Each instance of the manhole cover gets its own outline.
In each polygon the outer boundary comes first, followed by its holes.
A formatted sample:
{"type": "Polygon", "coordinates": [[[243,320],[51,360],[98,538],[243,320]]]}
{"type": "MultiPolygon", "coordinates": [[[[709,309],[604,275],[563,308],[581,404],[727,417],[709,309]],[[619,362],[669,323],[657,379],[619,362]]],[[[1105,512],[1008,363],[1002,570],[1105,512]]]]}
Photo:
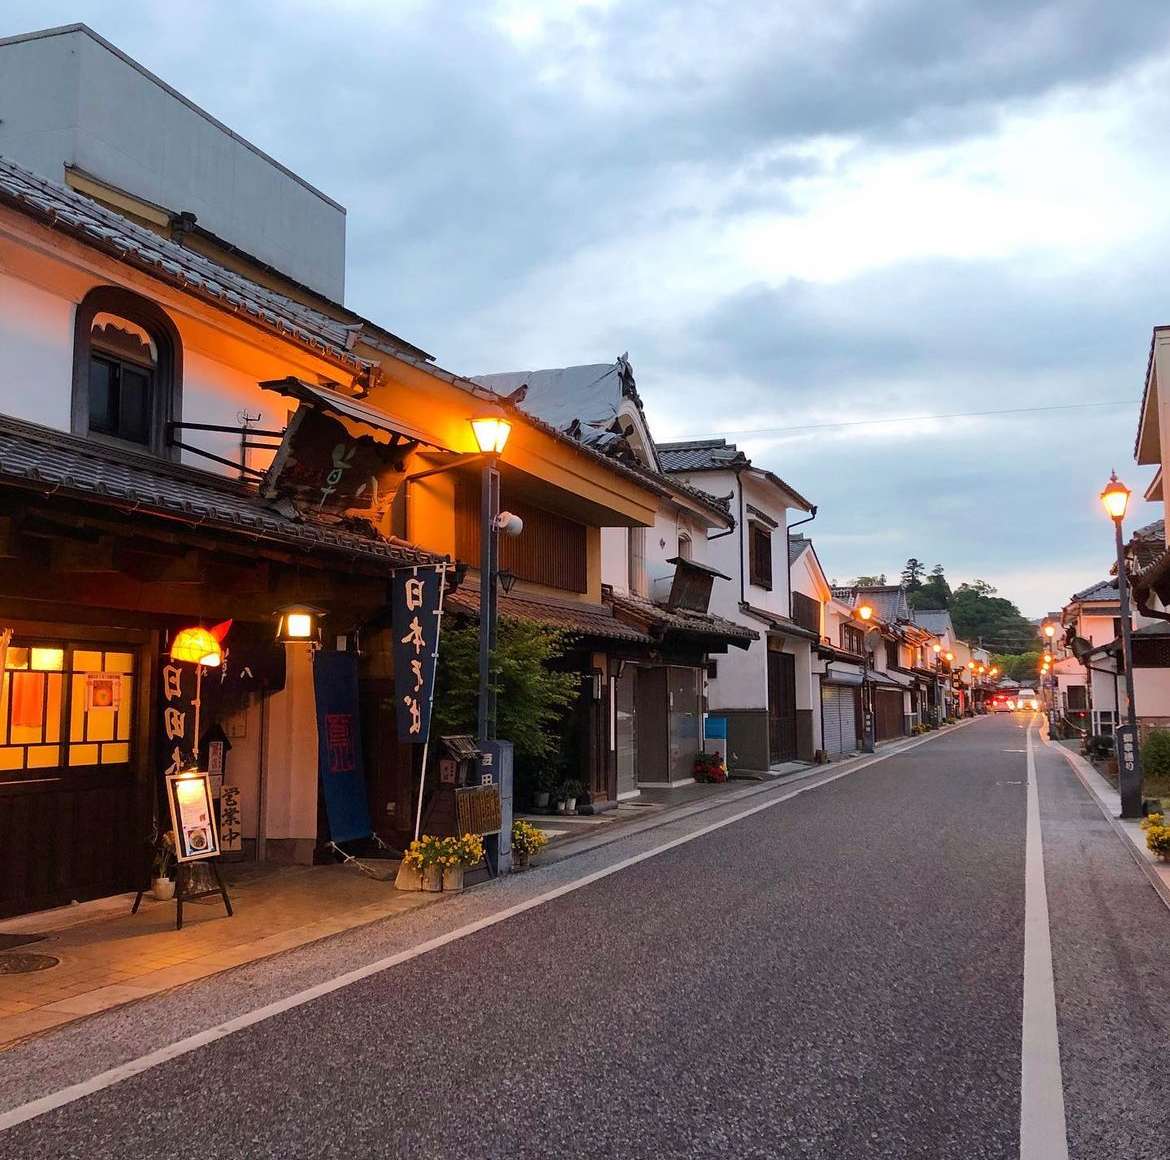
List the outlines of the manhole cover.
{"type": "Polygon", "coordinates": [[[59,964],[59,959],[53,956],[33,953],[5,953],[0,955],[0,975],[11,974],[31,973],[51,968],[59,964]]]}

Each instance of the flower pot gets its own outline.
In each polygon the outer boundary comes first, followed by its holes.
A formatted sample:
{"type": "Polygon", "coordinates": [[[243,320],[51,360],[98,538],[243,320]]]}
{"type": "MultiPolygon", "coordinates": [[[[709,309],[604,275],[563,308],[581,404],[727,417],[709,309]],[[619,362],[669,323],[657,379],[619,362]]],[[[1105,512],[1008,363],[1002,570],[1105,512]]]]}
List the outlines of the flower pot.
{"type": "Polygon", "coordinates": [[[443,871],[441,866],[435,864],[422,867],[422,891],[427,892],[440,892],[443,887],[443,871]]]}
{"type": "Polygon", "coordinates": [[[464,880],[465,868],[461,865],[442,869],[442,891],[461,892],[464,888],[464,880]]]}
{"type": "Polygon", "coordinates": [[[151,893],[153,898],[160,901],[167,901],[173,899],[175,891],[175,881],[167,877],[158,877],[152,879],[151,886],[151,893]]]}
{"type": "Polygon", "coordinates": [[[395,889],[410,891],[420,891],[422,887],[422,878],[421,871],[410,867],[405,863],[401,863],[395,879],[395,889]]]}
{"type": "Polygon", "coordinates": [[[529,864],[529,853],[526,851],[514,850],[514,865],[517,867],[527,867],[529,864]]]}
{"type": "Polygon", "coordinates": [[[565,813],[571,813],[575,811],[576,807],[576,798],[567,798],[564,807],[565,813]]]}
{"type": "Polygon", "coordinates": [[[542,792],[536,792],[534,796],[534,806],[538,808],[547,808],[549,804],[550,794],[547,790],[542,792]]]}

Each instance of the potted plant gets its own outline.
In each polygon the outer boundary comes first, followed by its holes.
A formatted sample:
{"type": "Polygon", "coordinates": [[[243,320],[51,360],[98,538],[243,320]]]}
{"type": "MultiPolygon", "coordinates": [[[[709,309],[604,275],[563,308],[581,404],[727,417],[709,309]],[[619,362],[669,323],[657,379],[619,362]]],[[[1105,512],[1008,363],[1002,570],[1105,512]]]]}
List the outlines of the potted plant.
{"type": "Polygon", "coordinates": [[[547,843],[548,839],[543,832],[529,823],[522,820],[515,820],[513,824],[511,842],[515,867],[527,867],[531,856],[540,852],[547,843]]]}
{"type": "Polygon", "coordinates": [[[1147,848],[1154,853],[1164,861],[1170,861],[1170,827],[1163,824],[1163,815],[1159,813],[1153,813],[1144,818],[1141,823],[1141,827],[1145,830],[1147,848]]]}
{"type": "Polygon", "coordinates": [[[419,839],[413,840],[404,854],[396,886],[406,889],[420,889],[426,892],[440,892],[442,888],[443,859],[445,852],[444,839],[431,835],[424,835],[419,839]],[[413,885],[412,878],[416,878],[418,885],[413,885]]]}
{"type": "Polygon", "coordinates": [[[542,767],[536,777],[533,803],[535,808],[544,809],[549,808],[550,795],[556,783],[556,774],[554,769],[547,765],[542,767]]]}
{"type": "Polygon", "coordinates": [[[695,780],[701,783],[725,783],[728,779],[728,771],[721,755],[718,751],[709,753],[700,751],[694,755],[692,770],[695,780]]]}
{"type": "Polygon", "coordinates": [[[443,891],[458,892],[464,890],[464,875],[467,868],[479,862],[484,857],[484,848],[482,838],[477,834],[467,833],[461,836],[444,839],[441,858],[443,891]]]}
{"type": "Polygon", "coordinates": [[[574,779],[566,782],[563,787],[564,799],[564,812],[571,813],[575,811],[577,804],[577,800],[583,795],[585,786],[578,780],[574,779]]]}
{"type": "Polygon", "coordinates": [[[155,900],[164,901],[173,899],[175,890],[175,880],[170,874],[175,857],[176,845],[174,830],[168,830],[163,835],[157,847],[152,869],[151,892],[155,900]]]}

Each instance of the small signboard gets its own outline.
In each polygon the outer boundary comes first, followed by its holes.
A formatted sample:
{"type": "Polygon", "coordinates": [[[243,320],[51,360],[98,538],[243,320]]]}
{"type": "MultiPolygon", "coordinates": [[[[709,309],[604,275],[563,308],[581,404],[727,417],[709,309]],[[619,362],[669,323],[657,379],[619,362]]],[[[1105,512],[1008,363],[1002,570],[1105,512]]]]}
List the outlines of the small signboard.
{"type": "Polygon", "coordinates": [[[166,776],[167,794],[172,826],[176,839],[176,860],[181,863],[214,857],[220,853],[209,774],[203,771],[185,772],[166,776]]]}
{"type": "Polygon", "coordinates": [[[499,785],[489,784],[455,789],[458,834],[471,833],[480,835],[499,834],[502,829],[500,794],[499,785]]]}
{"type": "Polygon", "coordinates": [[[222,849],[226,852],[237,852],[242,850],[242,832],[241,827],[242,811],[239,786],[223,785],[220,794],[220,835],[222,849]]]}
{"type": "Polygon", "coordinates": [[[96,710],[120,710],[122,695],[122,673],[88,672],[85,675],[85,712],[92,712],[96,710]]]}
{"type": "Polygon", "coordinates": [[[1119,781],[1122,786],[1129,784],[1134,775],[1137,764],[1137,745],[1133,727],[1127,725],[1116,727],[1115,732],[1115,739],[1117,756],[1119,768],[1119,781]]]}

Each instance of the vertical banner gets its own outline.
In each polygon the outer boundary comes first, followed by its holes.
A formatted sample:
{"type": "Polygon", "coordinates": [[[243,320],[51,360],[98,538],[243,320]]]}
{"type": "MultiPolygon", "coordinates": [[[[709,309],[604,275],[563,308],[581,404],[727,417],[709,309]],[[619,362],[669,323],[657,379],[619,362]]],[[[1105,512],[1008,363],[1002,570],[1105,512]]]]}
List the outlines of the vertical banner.
{"type": "Polygon", "coordinates": [[[168,653],[161,658],[162,697],[159,702],[161,717],[159,724],[160,750],[164,776],[171,776],[194,764],[195,756],[195,700],[197,693],[197,677],[195,666],[171,660],[168,653]]]}
{"type": "Polygon", "coordinates": [[[392,583],[392,605],[394,638],[393,661],[396,685],[398,735],[400,741],[424,743],[428,740],[434,688],[444,572],[444,565],[396,570],[392,583]]]}
{"type": "Polygon", "coordinates": [[[332,842],[343,842],[370,836],[373,831],[369,817],[359,729],[357,657],[354,653],[319,650],[313,653],[313,673],[318,736],[318,763],[332,842]]]}

